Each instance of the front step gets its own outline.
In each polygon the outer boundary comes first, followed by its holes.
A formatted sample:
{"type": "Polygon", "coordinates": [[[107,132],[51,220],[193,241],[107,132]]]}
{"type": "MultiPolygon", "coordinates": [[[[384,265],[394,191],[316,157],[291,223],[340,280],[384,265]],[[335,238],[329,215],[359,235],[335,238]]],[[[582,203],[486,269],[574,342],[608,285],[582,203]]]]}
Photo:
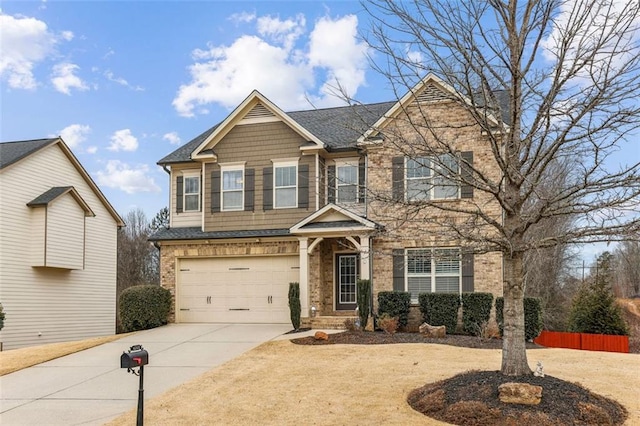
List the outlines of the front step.
{"type": "Polygon", "coordinates": [[[358,317],[352,316],[318,316],[320,317],[308,318],[302,318],[302,327],[309,327],[313,329],[323,329],[344,330],[345,326],[344,324],[345,320],[349,318],[354,320],[358,317]]]}

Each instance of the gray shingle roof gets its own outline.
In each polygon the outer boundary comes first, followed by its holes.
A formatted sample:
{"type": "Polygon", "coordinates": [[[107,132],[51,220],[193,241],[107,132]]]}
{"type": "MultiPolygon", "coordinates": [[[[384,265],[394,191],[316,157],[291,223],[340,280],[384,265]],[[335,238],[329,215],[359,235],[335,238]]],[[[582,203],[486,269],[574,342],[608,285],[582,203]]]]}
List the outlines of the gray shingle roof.
{"type": "Polygon", "coordinates": [[[0,143],[0,169],[1,169],[19,161],[42,148],[51,144],[58,140],[58,138],[50,138],[44,139],[18,141],[4,142],[0,143]]]}
{"type": "Polygon", "coordinates": [[[42,206],[47,205],[53,201],[60,196],[64,194],[74,187],[70,186],[66,186],[64,187],[53,187],[47,191],[37,197],[33,200],[26,204],[28,206],[32,207],[37,206],[42,206]]]}
{"type": "Polygon", "coordinates": [[[189,142],[166,156],[157,162],[158,165],[167,164],[183,162],[187,162],[191,161],[191,154],[213,131],[217,128],[219,124],[216,125],[207,130],[189,142]]]}
{"type": "Polygon", "coordinates": [[[301,229],[306,229],[304,230],[313,229],[328,229],[348,227],[362,227],[363,223],[351,220],[345,221],[321,222],[315,222],[304,225],[301,229]]]}
{"type": "Polygon", "coordinates": [[[252,230],[226,231],[221,231],[203,232],[200,227],[188,227],[184,228],[175,228],[161,229],[157,231],[149,237],[149,241],[185,240],[210,239],[245,238],[278,237],[290,235],[289,229],[274,229],[252,230]]]}

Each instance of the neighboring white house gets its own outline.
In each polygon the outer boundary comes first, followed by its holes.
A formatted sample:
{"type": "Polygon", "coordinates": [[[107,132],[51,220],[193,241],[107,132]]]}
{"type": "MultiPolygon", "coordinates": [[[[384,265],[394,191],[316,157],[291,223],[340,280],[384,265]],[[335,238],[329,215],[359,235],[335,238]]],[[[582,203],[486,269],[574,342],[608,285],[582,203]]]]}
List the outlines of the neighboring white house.
{"type": "Polygon", "coordinates": [[[47,343],[74,340],[115,333],[117,250],[117,229],[125,224],[61,138],[0,143],[0,300],[6,314],[5,325],[0,334],[5,350],[47,343]]]}

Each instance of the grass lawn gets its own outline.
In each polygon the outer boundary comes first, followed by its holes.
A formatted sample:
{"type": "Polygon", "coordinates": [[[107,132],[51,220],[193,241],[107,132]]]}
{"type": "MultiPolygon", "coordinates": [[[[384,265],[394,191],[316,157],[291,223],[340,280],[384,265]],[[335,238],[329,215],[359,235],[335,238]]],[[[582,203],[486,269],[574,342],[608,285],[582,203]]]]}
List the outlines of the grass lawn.
{"type": "MultiPolygon", "coordinates": [[[[217,424],[327,425],[346,424],[375,424],[396,425],[419,424],[444,424],[423,416],[409,407],[405,399],[412,389],[470,370],[496,370],[500,367],[501,351],[492,349],[474,349],[432,344],[302,346],[286,341],[274,341],[267,343],[164,394],[145,402],[145,422],[156,425],[217,424]]],[[[640,355],[557,349],[528,350],[529,361],[532,366],[541,360],[546,374],[580,384],[599,394],[617,400],[629,411],[628,425],[640,424],[640,355]]],[[[110,426],[135,424],[135,409],[112,421],[110,426]]]]}

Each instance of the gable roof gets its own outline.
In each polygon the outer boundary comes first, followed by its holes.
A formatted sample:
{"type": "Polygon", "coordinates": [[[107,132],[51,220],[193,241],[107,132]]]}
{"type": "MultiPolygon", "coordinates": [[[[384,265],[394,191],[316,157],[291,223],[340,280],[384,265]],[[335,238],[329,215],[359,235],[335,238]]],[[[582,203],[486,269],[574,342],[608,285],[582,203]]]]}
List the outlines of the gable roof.
{"type": "Polygon", "coordinates": [[[85,216],[95,216],[95,214],[73,186],[66,186],[64,187],[53,187],[37,197],[33,200],[27,203],[27,206],[32,207],[40,207],[47,206],[63,195],[70,193],[71,195],[85,212],[85,216]]]}
{"type": "MultiPolygon", "coordinates": [[[[15,164],[46,147],[56,144],[62,151],[88,185],[94,192],[110,214],[116,223],[118,227],[126,226],[117,212],[109,202],[85,169],[66,144],[60,137],[56,138],[31,140],[20,141],[4,142],[0,143],[0,171],[11,165],[15,164]]],[[[40,196],[53,197],[59,189],[49,194],[45,193],[40,196]]],[[[67,187],[56,187],[58,188],[69,188],[67,187]]],[[[37,197],[33,202],[40,198],[37,197]]]]}
{"type": "Polygon", "coordinates": [[[19,161],[24,158],[45,147],[56,142],[59,138],[46,138],[48,139],[43,139],[19,141],[7,142],[0,143],[0,170],[19,161]]]}
{"type": "Polygon", "coordinates": [[[379,224],[356,214],[344,208],[332,203],[329,203],[319,210],[316,211],[294,225],[289,230],[291,234],[309,233],[308,232],[316,233],[322,230],[328,231],[345,230],[354,230],[373,231],[382,227],[379,224]]]}

